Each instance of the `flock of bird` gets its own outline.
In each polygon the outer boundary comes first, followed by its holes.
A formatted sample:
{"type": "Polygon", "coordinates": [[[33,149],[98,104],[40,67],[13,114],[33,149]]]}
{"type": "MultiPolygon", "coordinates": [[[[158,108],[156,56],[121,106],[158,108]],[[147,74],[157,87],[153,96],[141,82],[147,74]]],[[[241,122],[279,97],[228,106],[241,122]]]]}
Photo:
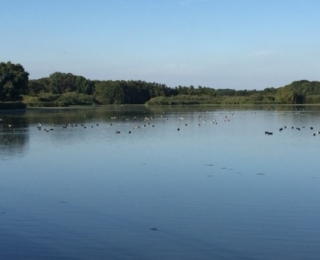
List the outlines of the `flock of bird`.
{"type": "MultiPolygon", "coordinates": [[[[144,117],[143,120],[139,119],[137,121],[137,117],[133,117],[132,119],[127,118],[125,119],[121,119],[123,123],[123,121],[130,121],[134,122],[130,125],[131,130],[128,131],[129,134],[132,134],[132,130],[146,127],[150,126],[151,127],[155,127],[155,123],[150,123],[156,118],[152,117],[144,117]]],[[[83,129],[90,128],[98,127],[100,123],[83,124],[85,123],[68,123],[59,126],[60,129],[83,128],[83,129]]],[[[58,127],[54,125],[53,124],[49,126],[47,125],[42,125],[42,123],[38,123],[36,127],[37,127],[38,131],[50,132],[55,130],[58,127]]],[[[207,120],[203,119],[200,114],[199,116],[199,120],[198,124],[200,127],[202,123],[207,123],[207,120]]],[[[223,117],[223,122],[229,122],[230,120],[227,115],[223,117]]],[[[217,120],[213,119],[209,121],[212,124],[218,124],[217,120]]],[[[185,120],[184,118],[180,116],[177,120],[181,122],[185,120]]],[[[110,127],[114,125],[118,125],[115,123],[109,123],[106,127],[110,127]]],[[[118,117],[110,117],[111,120],[116,122],[117,118],[118,117]]],[[[119,130],[115,130],[115,134],[120,134],[123,133],[119,130]]],[[[188,126],[188,123],[180,123],[177,125],[181,125],[188,126]]],[[[181,127],[180,126],[176,128],[177,132],[181,130],[181,127]]],[[[161,116],[161,119],[165,120],[169,120],[169,118],[165,118],[161,116]]]]}
{"type": "MultiPolygon", "coordinates": [[[[88,127],[84,124],[76,124],[78,123],[73,124],[69,123],[70,124],[66,124],[62,125],[62,129],[64,129],[76,127],[83,127],[84,129],[88,127]]],[[[50,126],[52,127],[47,128],[42,128],[42,123],[38,123],[37,128],[39,131],[43,131],[41,130],[43,129],[44,132],[47,132],[54,131],[54,125],[50,126]]],[[[91,125],[91,128],[95,127],[93,126],[95,125],[91,125]]],[[[94,124],[97,126],[99,126],[99,124],[94,124]]]]}
{"type": "MultiPolygon", "coordinates": [[[[296,130],[301,131],[301,129],[305,129],[306,127],[304,126],[300,127],[296,127],[292,126],[291,129],[295,129],[296,130]]],[[[286,129],[287,129],[287,126],[284,126],[279,128],[279,132],[281,132],[286,129]]],[[[315,131],[317,132],[312,132],[312,136],[315,136],[320,134],[320,131],[315,131]]],[[[265,135],[273,135],[273,132],[265,131],[265,135]]],[[[313,131],[314,129],[314,127],[310,127],[310,130],[313,131]]]]}
{"type": "MultiPolygon", "coordinates": [[[[108,123],[107,127],[110,127],[114,125],[118,125],[117,122],[129,122],[130,129],[126,132],[131,134],[133,130],[149,126],[155,127],[154,121],[155,117],[145,117],[139,118],[135,117],[131,118],[121,118],[120,121],[117,121],[117,117],[113,116],[109,119],[112,121],[108,123]]],[[[79,128],[84,128],[82,129],[90,128],[99,127],[99,123],[83,124],[85,123],[69,123],[57,126],[58,125],[43,125],[39,122],[36,127],[40,131],[49,132],[53,131],[58,128],[62,129],[79,128]]],[[[176,130],[179,131],[182,129],[181,126],[188,126],[188,121],[186,120],[181,116],[170,119],[179,121],[176,130]]],[[[204,123],[218,124],[218,121],[215,119],[205,120],[207,119],[202,117],[200,113],[198,117],[198,122],[197,122],[199,126],[204,123]]],[[[303,126],[301,127],[297,127],[291,126],[291,129],[295,130],[300,131],[305,128],[309,128],[312,132],[312,136],[320,135],[320,131],[314,131],[314,127],[307,127],[303,126]]],[[[231,117],[235,115],[235,113],[231,112],[227,114],[220,115],[221,122],[229,122],[231,117]]],[[[116,128],[114,131],[115,134],[120,134],[124,131],[123,128],[116,128]]],[[[6,126],[14,132],[19,130],[9,123],[8,125],[6,126]]],[[[290,127],[283,126],[278,129],[280,133],[290,127]]],[[[271,131],[264,131],[265,135],[272,135],[275,133],[271,131]]],[[[165,120],[169,120],[169,118],[161,116],[161,119],[165,120]]],[[[0,119],[0,123],[3,121],[0,119]]]]}
{"type": "MultiPolygon", "coordinates": [[[[77,128],[84,128],[82,129],[98,127],[100,123],[96,123],[87,125],[83,123],[79,124],[77,123],[67,123],[69,124],[64,124],[62,125],[62,129],[77,128]]],[[[41,131],[47,132],[54,131],[55,127],[54,125],[43,127],[41,123],[38,123],[37,128],[40,132],[41,131]]],[[[140,127],[140,125],[136,125],[134,124],[130,127],[133,129],[141,128],[140,127]]],[[[145,127],[148,125],[152,125],[150,126],[155,127],[155,125],[148,122],[149,123],[144,123],[143,126],[145,127]]],[[[119,134],[122,132],[119,130],[115,130],[115,134],[119,134]]],[[[151,120],[147,117],[143,120],[146,121],[151,120]]],[[[108,126],[112,126],[115,124],[113,123],[109,123],[108,126]]],[[[117,118],[115,117],[111,117],[112,120],[114,120],[117,118]]],[[[127,132],[130,134],[133,132],[129,131],[127,132]]],[[[129,121],[129,119],[127,119],[125,120],[129,121]]]]}

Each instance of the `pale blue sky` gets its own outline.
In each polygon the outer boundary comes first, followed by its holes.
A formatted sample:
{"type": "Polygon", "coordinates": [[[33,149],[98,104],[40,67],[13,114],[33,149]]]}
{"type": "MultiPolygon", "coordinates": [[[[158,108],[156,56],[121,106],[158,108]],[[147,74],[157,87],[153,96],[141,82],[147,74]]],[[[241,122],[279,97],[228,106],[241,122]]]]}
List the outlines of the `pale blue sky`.
{"type": "Polygon", "coordinates": [[[300,79],[320,80],[320,1],[316,0],[53,0],[0,0],[1,13],[0,18],[0,62],[9,61],[22,64],[32,79],[48,76],[57,71],[83,76],[89,79],[112,80],[120,79],[127,80],[142,80],[166,84],[171,87],[182,85],[206,86],[216,88],[251,89],[263,89],[267,87],[279,87],[300,79]]]}

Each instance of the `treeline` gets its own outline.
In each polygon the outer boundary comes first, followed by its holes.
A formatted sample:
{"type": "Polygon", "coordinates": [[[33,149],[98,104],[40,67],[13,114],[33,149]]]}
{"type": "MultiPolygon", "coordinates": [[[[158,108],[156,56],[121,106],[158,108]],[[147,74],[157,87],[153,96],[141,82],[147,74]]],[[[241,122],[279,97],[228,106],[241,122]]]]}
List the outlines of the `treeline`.
{"type": "Polygon", "coordinates": [[[240,104],[320,104],[320,82],[316,81],[311,82],[306,80],[296,81],[288,85],[278,88],[266,88],[263,90],[250,90],[218,89],[202,86],[178,86],[174,88],[167,87],[165,84],[135,80],[123,81],[125,80],[91,80],[69,73],[56,72],[47,77],[33,80],[29,80],[29,75],[20,64],[4,63],[0,63],[0,101],[4,102],[11,101],[21,101],[28,106],[57,106],[80,105],[105,104],[139,104],[160,105],[215,104],[235,105],[240,104]]]}
{"type": "Polygon", "coordinates": [[[180,86],[173,88],[168,87],[164,84],[154,82],[136,81],[132,80],[128,81],[120,80],[92,81],[81,76],[77,76],[70,73],[55,72],[48,77],[35,80],[29,80],[25,98],[25,102],[29,105],[35,104],[52,106],[55,105],[61,106],[65,105],[106,104],[136,104],[163,105],[181,105],[204,104],[222,104],[226,105],[249,104],[316,104],[320,103],[320,82],[316,81],[311,82],[306,80],[296,81],[283,87],[277,88],[272,87],[261,90],[251,90],[217,89],[200,86],[196,87],[192,86],[180,86]]]}
{"type": "Polygon", "coordinates": [[[302,80],[300,81],[295,81],[290,84],[283,87],[278,88],[276,93],[275,96],[275,100],[280,103],[293,104],[319,104],[320,102],[320,82],[316,81],[312,81],[312,82],[306,80],[302,80]]]}
{"type": "Polygon", "coordinates": [[[87,104],[146,104],[164,105],[185,104],[219,104],[227,102],[237,104],[258,101],[268,103],[275,101],[276,88],[268,88],[262,91],[252,90],[216,89],[200,86],[196,87],[192,86],[180,86],[173,88],[168,87],[164,84],[153,82],[138,81],[131,80],[127,81],[121,80],[92,81],[80,76],[76,76],[70,73],[55,72],[48,77],[29,81],[28,86],[24,100],[28,105],[48,105],[52,106],[55,104],[60,106],[64,105],[87,104]]]}
{"type": "Polygon", "coordinates": [[[102,81],[94,80],[96,81],[88,80],[81,76],[76,76],[70,73],[55,72],[48,77],[29,81],[24,98],[25,102],[30,105],[40,103],[55,103],[58,105],[80,105],[96,103],[97,104],[144,104],[153,97],[162,96],[169,96],[173,95],[175,91],[163,84],[146,82],[144,81],[127,81],[121,80],[111,81],[113,80],[102,81]]]}
{"type": "Polygon", "coordinates": [[[147,102],[148,104],[159,105],[174,105],[197,104],[218,104],[229,105],[252,104],[320,104],[320,82],[314,81],[301,80],[299,81],[295,81],[285,86],[277,88],[272,87],[261,90],[245,90],[223,89],[216,89],[199,86],[197,89],[192,86],[188,87],[180,87],[176,88],[179,94],[168,97],[156,97],[147,102]]]}

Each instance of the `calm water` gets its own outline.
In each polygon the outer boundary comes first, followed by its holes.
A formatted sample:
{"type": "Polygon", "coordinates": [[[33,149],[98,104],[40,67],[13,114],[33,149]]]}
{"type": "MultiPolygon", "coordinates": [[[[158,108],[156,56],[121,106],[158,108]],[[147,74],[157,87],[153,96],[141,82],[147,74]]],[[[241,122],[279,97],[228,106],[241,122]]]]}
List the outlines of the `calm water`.
{"type": "Polygon", "coordinates": [[[291,107],[242,109],[228,108],[152,108],[122,106],[114,107],[49,110],[28,110],[24,112],[0,113],[0,259],[320,259],[320,137],[317,133],[320,128],[320,108],[308,107],[298,111],[291,107]],[[265,131],[273,132],[273,135],[265,135],[265,131]]]}

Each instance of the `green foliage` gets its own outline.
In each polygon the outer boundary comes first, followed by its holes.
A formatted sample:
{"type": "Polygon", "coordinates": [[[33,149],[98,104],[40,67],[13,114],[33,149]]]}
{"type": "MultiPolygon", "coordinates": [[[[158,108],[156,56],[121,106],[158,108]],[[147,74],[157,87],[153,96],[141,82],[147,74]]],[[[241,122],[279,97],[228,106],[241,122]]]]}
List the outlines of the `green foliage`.
{"type": "Polygon", "coordinates": [[[59,97],[60,95],[59,94],[47,93],[40,93],[38,96],[38,97],[41,102],[49,102],[56,101],[59,97]]]}
{"type": "Polygon", "coordinates": [[[70,92],[75,90],[74,81],[74,77],[71,73],[65,74],[67,73],[56,72],[52,74],[51,74],[49,78],[49,89],[51,93],[57,94],[61,94],[66,92],[70,92]]]}
{"type": "Polygon", "coordinates": [[[27,91],[26,91],[29,95],[34,96],[38,95],[38,94],[44,90],[44,85],[42,84],[38,81],[33,80],[28,82],[27,91]]]}
{"type": "Polygon", "coordinates": [[[17,101],[21,99],[21,95],[24,94],[27,88],[28,78],[29,75],[20,64],[14,64],[10,62],[5,63],[1,61],[0,66],[0,101],[17,101]]]}
{"type": "Polygon", "coordinates": [[[70,73],[56,72],[52,74],[47,78],[43,78],[36,80],[30,80],[28,84],[28,88],[27,95],[38,95],[39,93],[48,92],[48,93],[61,94],[69,92],[75,92],[83,94],[92,95],[93,91],[94,82],[88,80],[81,76],[76,76],[70,73]]]}
{"type": "Polygon", "coordinates": [[[76,92],[84,94],[92,94],[92,91],[93,83],[81,76],[76,76],[70,73],[66,73],[56,72],[52,74],[51,74],[49,78],[49,83],[48,87],[49,91],[56,94],[60,94],[68,92],[76,92]]]}
{"type": "Polygon", "coordinates": [[[94,96],[97,101],[101,104],[122,104],[124,101],[124,94],[123,89],[119,83],[120,82],[112,81],[104,81],[100,82],[95,83],[95,89],[94,96]]]}
{"type": "MultiPolygon", "coordinates": [[[[294,82],[292,84],[279,88],[266,88],[262,91],[252,90],[215,89],[207,87],[199,86],[196,88],[192,85],[188,87],[184,86],[180,86],[175,88],[168,88],[165,84],[153,83],[142,81],[99,81],[91,82],[80,76],[74,76],[77,88],[72,92],[65,92],[58,96],[61,98],[55,98],[51,92],[46,92],[52,79],[52,75],[48,78],[38,80],[29,85],[29,91],[37,94],[40,98],[42,102],[50,102],[54,101],[65,102],[62,104],[89,104],[95,102],[102,104],[143,104],[147,102],[150,105],[184,105],[207,104],[223,104],[230,105],[253,104],[290,104],[317,103],[317,97],[309,98],[309,93],[320,93],[319,82],[302,81],[294,82]],[[94,95],[84,96],[75,95],[91,84],[94,95]]],[[[58,73],[53,76],[53,78],[60,77],[70,78],[72,74],[71,75],[65,74],[62,75],[58,73]]]]}
{"type": "Polygon", "coordinates": [[[75,87],[75,91],[78,93],[90,95],[93,93],[93,89],[94,83],[81,76],[75,76],[74,83],[75,87]]]}
{"type": "Polygon", "coordinates": [[[274,95],[276,93],[277,89],[276,89],[272,87],[273,88],[266,88],[261,92],[265,95],[274,95]]]}
{"type": "Polygon", "coordinates": [[[39,97],[35,96],[23,95],[22,98],[22,102],[28,106],[32,106],[32,104],[40,103],[41,101],[39,97]]]}
{"type": "Polygon", "coordinates": [[[37,96],[32,96],[24,95],[23,98],[23,103],[30,107],[51,107],[49,106],[55,107],[59,106],[80,105],[91,105],[95,103],[95,101],[92,95],[88,95],[75,92],[66,92],[68,93],[59,94],[45,93],[41,93],[37,96]]]}
{"type": "Polygon", "coordinates": [[[25,94],[22,101],[29,106],[59,106],[97,104],[147,104],[164,105],[217,104],[226,104],[230,105],[243,104],[289,104],[320,103],[320,82],[315,81],[311,82],[306,80],[295,81],[288,85],[278,88],[270,87],[260,91],[255,89],[252,90],[216,89],[204,86],[193,87],[193,85],[170,88],[163,84],[152,82],[147,82],[139,80],[135,81],[132,80],[128,81],[120,80],[92,81],[80,76],[69,73],[56,72],[47,77],[28,81],[28,74],[20,64],[0,63],[0,101],[11,101],[20,100],[21,95],[25,94]]]}
{"type": "Polygon", "coordinates": [[[90,95],[83,94],[75,92],[69,92],[62,94],[58,97],[57,101],[62,102],[69,105],[91,105],[95,103],[94,98],[90,95]]]}
{"type": "Polygon", "coordinates": [[[69,105],[63,102],[59,102],[58,99],[60,95],[59,94],[45,93],[41,93],[37,96],[32,96],[24,95],[22,100],[24,104],[25,104],[29,107],[61,107],[69,105]]]}
{"type": "Polygon", "coordinates": [[[195,105],[206,104],[208,105],[213,104],[218,105],[222,104],[227,105],[231,105],[254,104],[269,104],[274,102],[274,97],[271,95],[267,96],[263,96],[260,92],[256,92],[250,96],[227,96],[219,95],[215,96],[211,95],[185,95],[185,94],[167,97],[163,96],[152,98],[145,104],[150,105],[195,105]]]}
{"type": "Polygon", "coordinates": [[[320,95],[310,95],[306,97],[305,103],[308,104],[320,104],[320,95]]]}
{"type": "Polygon", "coordinates": [[[95,83],[94,92],[94,98],[101,104],[143,104],[151,98],[159,96],[168,96],[173,90],[169,88],[163,84],[154,83],[150,83],[143,81],[99,81],[95,83]]]}
{"type": "Polygon", "coordinates": [[[183,95],[179,95],[167,97],[163,96],[155,97],[149,100],[146,104],[149,105],[190,105],[211,104],[221,104],[221,99],[206,95],[187,95],[181,94],[183,95]]]}
{"type": "Polygon", "coordinates": [[[275,100],[280,103],[291,104],[303,104],[308,95],[315,95],[320,94],[320,83],[318,82],[311,82],[303,80],[301,81],[296,81],[290,84],[280,88],[278,88],[275,94],[275,100]]]}
{"type": "Polygon", "coordinates": [[[27,95],[36,96],[40,94],[41,93],[45,93],[45,92],[49,93],[50,92],[49,87],[50,81],[48,77],[44,78],[42,78],[34,80],[29,80],[28,85],[28,87],[26,93],[27,95]]]}
{"type": "Polygon", "coordinates": [[[243,96],[236,96],[232,97],[224,97],[222,101],[222,104],[229,105],[236,105],[245,104],[249,103],[250,98],[243,96]]]}
{"type": "Polygon", "coordinates": [[[263,98],[262,103],[266,104],[270,103],[274,103],[275,102],[275,98],[274,95],[270,94],[266,94],[262,96],[264,97],[263,98]]]}

